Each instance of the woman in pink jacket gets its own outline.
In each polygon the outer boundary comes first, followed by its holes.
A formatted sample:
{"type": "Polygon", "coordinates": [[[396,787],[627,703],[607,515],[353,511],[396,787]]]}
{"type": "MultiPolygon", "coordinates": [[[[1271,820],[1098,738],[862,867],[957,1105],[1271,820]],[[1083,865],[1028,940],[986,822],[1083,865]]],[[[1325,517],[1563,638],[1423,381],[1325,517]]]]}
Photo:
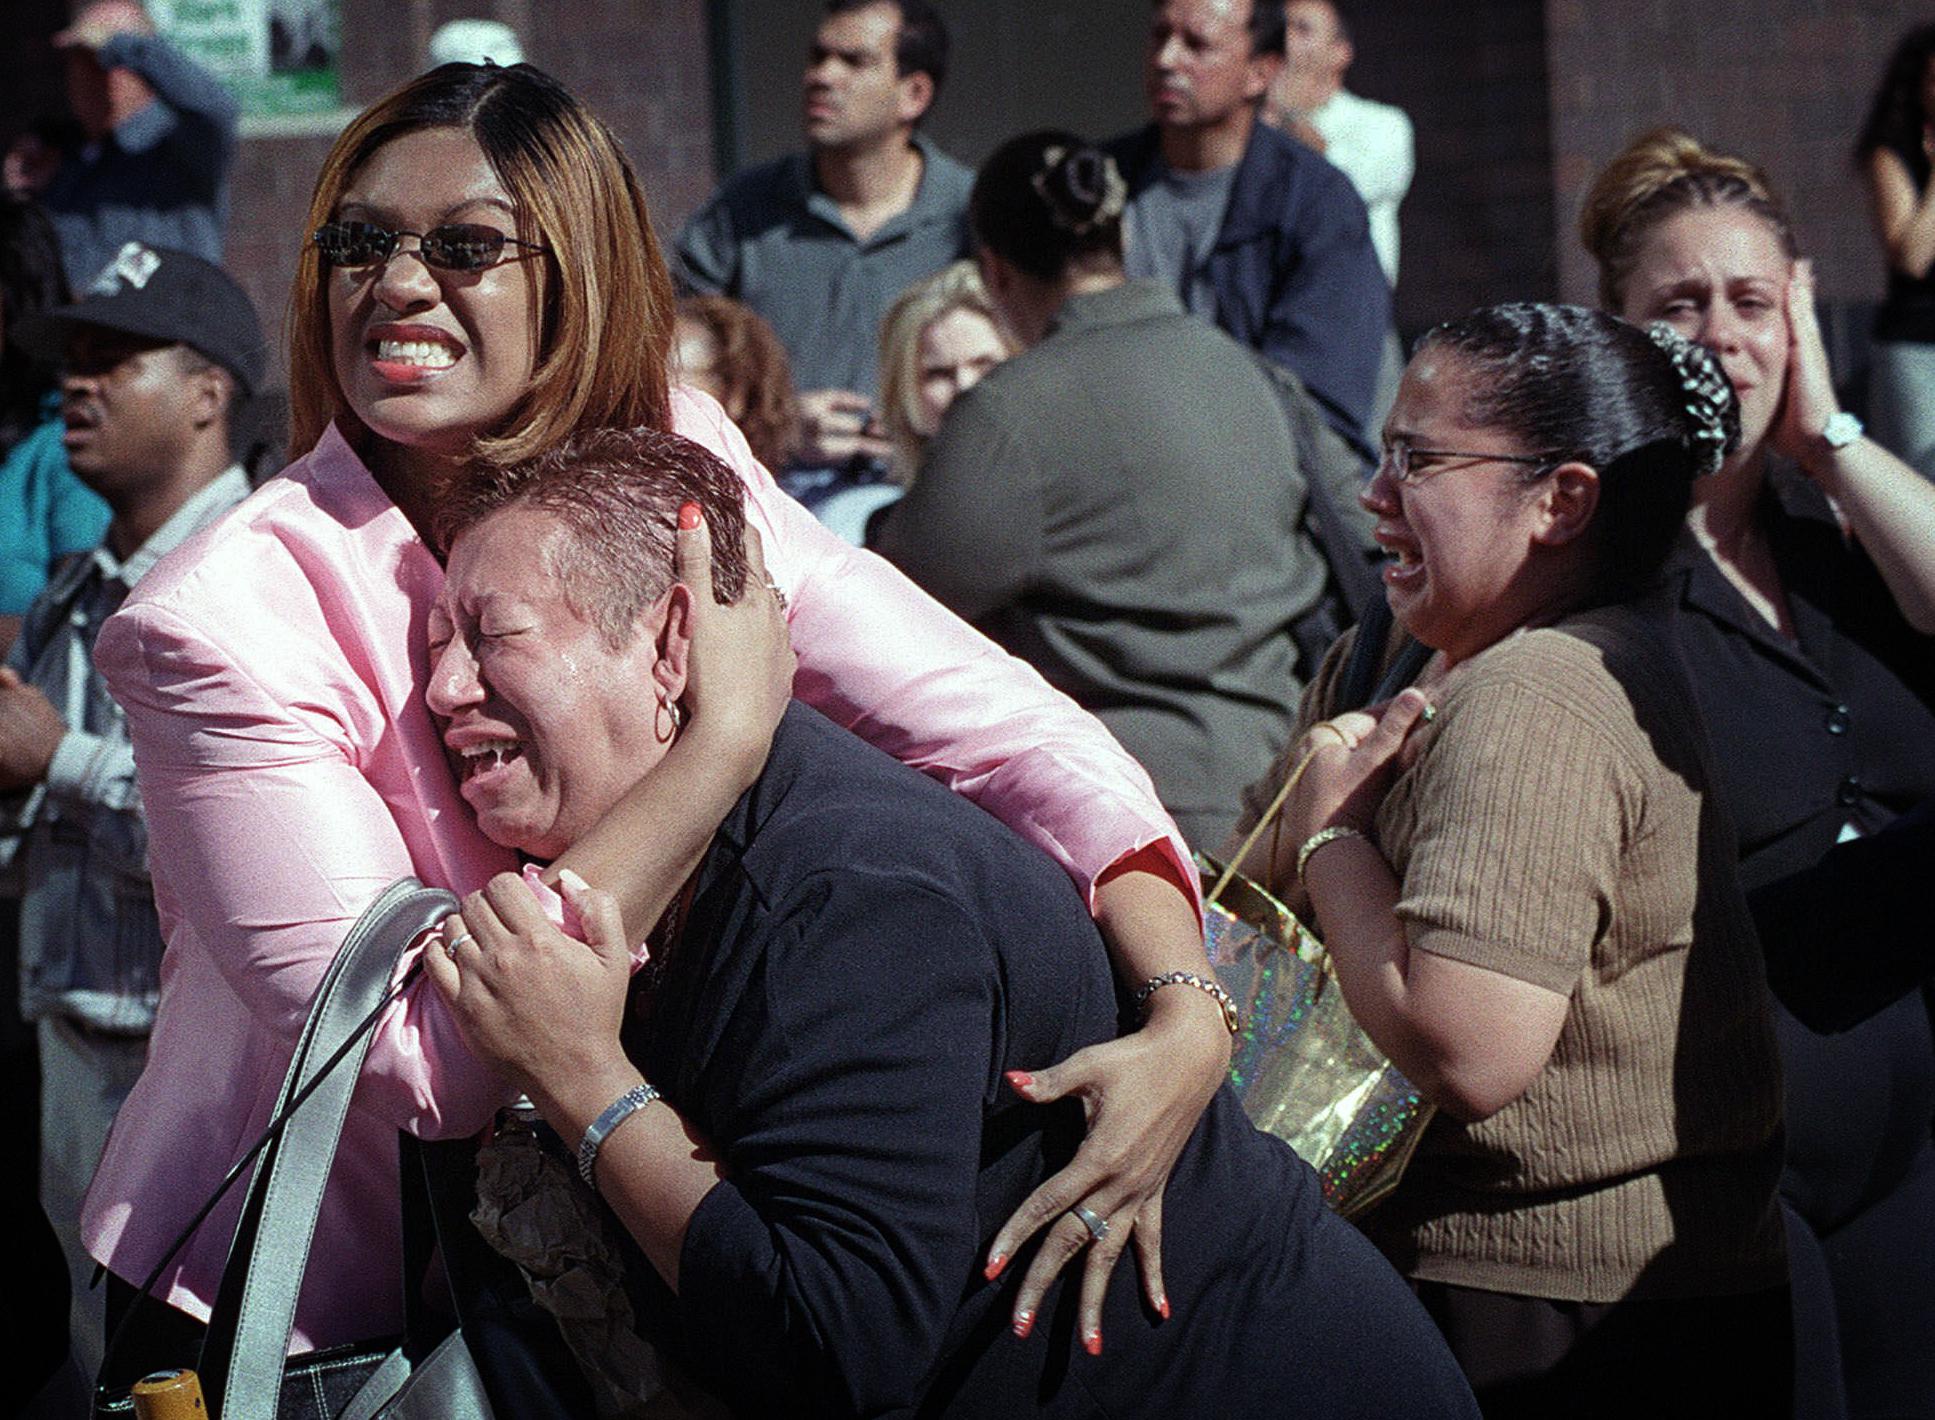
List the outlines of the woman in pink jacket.
{"type": "MultiPolygon", "coordinates": [[[[658,917],[735,798],[756,773],[793,669],[773,603],[786,610],[799,669],[791,693],[977,801],[1055,857],[1085,890],[1125,983],[1205,967],[1189,859],[1144,775],[1094,721],[871,556],[840,544],[778,490],[714,402],[667,384],[673,298],[635,177],[609,132],[557,84],[532,69],[451,65],[411,81],[347,127],[320,173],[291,304],[293,443],[307,455],[147,576],[100,637],[98,659],[129,719],[150,825],[152,871],[168,947],[149,1064],[112,1134],[82,1220],[89,1248],[110,1269],[112,1314],[263,1125],[310,998],[348,926],[381,888],[406,872],[465,893],[514,863],[473,826],[422,700],[424,620],[444,573],[424,535],[439,486],[470,462],[524,458],[585,427],[668,426],[707,445],[742,473],[776,595],[711,609],[713,663],[699,668],[691,724],[662,769],[558,863],[617,893],[636,941],[658,917]]],[[[1131,1232],[1151,1305],[1161,1310],[1161,1182],[1228,1064],[1220,1006],[1189,986],[1154,992],[1143,1029],[1016,1083],[1033,1100],[1079,1095],[1092,1124],[1084,1151],[1001,1228],[987,1260],[991,1275],[1035,1232],[1048,1228],[1015,1305],[1033,1310],[1049,1280],[1090,1238],[1070,1209],[1080,1203],[1116,1224],[1084,1257],[1085,1325],[1131,1232]]],[[[396,1329],[401,1307],[394,1129],[443,1138],[477,1133],[506,1099],[503,1080],[465,1051],[437,994],[419,985],[378,1026],[324,1202],[290,1349],[315,1349],[396,1329]]],[[[207,1317],[236,1215],[232,1198],[163,1274],[164,1325],[207,1317]]]]}

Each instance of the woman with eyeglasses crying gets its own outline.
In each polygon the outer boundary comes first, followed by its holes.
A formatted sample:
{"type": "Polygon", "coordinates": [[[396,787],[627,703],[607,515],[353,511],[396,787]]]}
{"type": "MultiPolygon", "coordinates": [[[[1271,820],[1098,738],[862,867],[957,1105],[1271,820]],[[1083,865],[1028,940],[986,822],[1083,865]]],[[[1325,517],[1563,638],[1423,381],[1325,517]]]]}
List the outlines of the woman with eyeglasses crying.
{"type": "Polygon", "coordinates": [[[1401,1185],[1363,1224],[1442,1327],[1489,1416],[1785,1415],[1790,1366],[1785,1255],[1774,1189],[1780,1166],[1780,1099],[1763,964],[1733,868],[1732,829],[1713,797],[1707,745],[1654,578],[1683,521],[1695,477],[1717,469],[1741,428],[1734,393],[1713,358],[1663,325],[1646,330],[1580,307],[1517,305],[1483,309],[1428,333],[1409,365],[1384,431],[1384,458],[1362,497],[1392,558],[1382,574],[1396,623],[1432,653],[1418,681],[1368,712],[1332,713],[1349,638],[1334,649],[1304,700],[1298,738],[1273,780],[1301,767],[1276,844],[1247,866],[1316,922],[1353,1015],[1438,1110],[1401,1185]]]}
{"type": "MultiPolygon", "coordinates": [[[[516,861],[474,829],[459,787],[485,772],[556,779],[536,737],[514,738],[449,763],[423,700],[422,624],[445,576],[428,531],[442,490],[596,428],[669,428],[720,454],[746,482],[756,575],[736,606],[700,605],[685,730],[658,773],[557,861],[618,898],[631,941],[644,941],[761,763],[795,680],[802,699],[975,799],[1055,858],[1076,882],[1131,984],[1172,971],[1206,971],[1193,870],[1145,775],[1090,717],[781,495],[716,404],[668,379],[674,300],[635,174],[607,128],[538,70],[454,64],[417,77],[350,123],[323,164],[290,303],[292,467],[151,575],[101,637],[99,657],[135,740],[168,955],[149,1065],[109,1146],[84,1212],[84,1238],[110,1271],[110,1311],[119,1309],[266,1118],[308,1004],[346,929],[384,886],[406,873],[466,893],[516,861]]],[[[1141,1030],[1034,1070],[1028,1097],[1043,1104],[1079,1090],[1092,1128],[1082,1152],[988,1242],[1007,1258],[1045,1226],[1066,1237],[1076,1203],[1110,1224],[1110,1246],[1083,1256],[1082,1288],[1092,1310],[1121,1251],[1134,1246],[1150,1305],[1163,1296],[1157,1245],[1161,1184],[1228,1065],[1229,1037],[1216,1001],[1188,990],[1159,992],[1141,1030]]],[[[464,1049],[446,1007],[416,985],[377,1027],[316,1230],[330,1245],[310,1266],[289,1344],[298,1352],[396,1330],[402,1303],[395,1129],[435,1138],[474,1136],[507,1100],[503,1079],[464,1049]]],[[[181,1362],[214,1298],[240,1192],[161,1274],[162,1312],[144,1309],[141,1333],[161,1347],[122,1356],[128,1370],[181,1362]]],[[[524,608],[490,607],[481,634],[510,641],[531,631],[524,608]]],[[[1025,1273],[1038,1294],[1066,1251],[1025,1273]]]]}

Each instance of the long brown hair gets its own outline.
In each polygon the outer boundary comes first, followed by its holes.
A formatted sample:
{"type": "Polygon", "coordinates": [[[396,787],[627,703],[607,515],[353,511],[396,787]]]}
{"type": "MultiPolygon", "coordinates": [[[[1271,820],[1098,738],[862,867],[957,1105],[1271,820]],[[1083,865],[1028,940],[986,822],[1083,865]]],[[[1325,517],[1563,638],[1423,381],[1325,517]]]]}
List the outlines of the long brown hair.
{"type": "MultiPolygon", "coordinates": [[[[531,66],[447,64],[411,80],[360,114],[338,138],[319,174],[304,232],[328,222],[361,166],[382,146],[417,130],[457,128],[472,136],[515,203],[521,236],[550,248],[543,296],[530,314],[539,359],[529,388],[498,429],[479,436],[470,452],[477,460],[498,465],[542,454],[582,428],[666,426],[671,418],[667,366],[673,318],[673,292],[636,175],[611,131],[560,84],[531,66]]],[[[295,275],[288,317],[292,457],[307,453],[333,419],[365,453],[371,436],[347,404],[334,370],[325,271],[314,245],[305,241],[295,275]]]]}

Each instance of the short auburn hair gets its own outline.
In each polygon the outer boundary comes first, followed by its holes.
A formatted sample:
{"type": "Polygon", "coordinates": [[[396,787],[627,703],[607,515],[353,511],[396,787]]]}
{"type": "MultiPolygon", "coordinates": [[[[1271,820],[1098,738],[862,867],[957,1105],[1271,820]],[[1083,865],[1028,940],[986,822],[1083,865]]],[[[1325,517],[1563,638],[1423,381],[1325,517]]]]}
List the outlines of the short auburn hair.
{"type": "Polygon", "coordinates": [[[528,460],[480,468],[440,499],[435,514],[436,539],[446,549],[470,528],[501,511],[524,506],[556,517],[568,534],[548,570],[558,578],[573,610],[593,624],[614,651],[629,645],[637,619],[667,590],[673,580],[677,514],[685,502],[699,504],[711,539],[714,598],[724,604],[737,600],[747,581],[743,480],[715,454],[678,434],[649,428],[589,429],[528,460]]]}
{"type": "Polygon", "coordinates": [[[755,457],[771,471],[787,468],[798,437],[799,412],[786,349],[768,323],[747,305],[728,297],[708,294],[685,297],[678,302],[677,314],[705,329],[717,350],[713,374],[722,384],[721,401],[744,435],[755,457]]]}
{"type": "MultiPolygon", "coordinates": [[[[667,369],[673,318],[673,291],[635,172],[611,131],[560,84],[530,65],[497,65],[446,64],[411,80],[361,113],[341,134],[321,167],[304,233],[332,220],[344,194],[365,162],[384,145],[414,132],[447,127],[469,133],[514,201],[520,237],[546,246],[544,292],[530,316],[538,357],[531,385],[500,427],[477,438],[470,454],[484,463],[506,463],[538,455],[583,428],[668,426],[671,414],[667,369]]],[[[334,368],[325,268],[313,243],[305,241],[297,264],[288,317],[291,456],[307,453],[334,419],[353,445],[366,449],[370,434],[347,404],[334,368]]]]}

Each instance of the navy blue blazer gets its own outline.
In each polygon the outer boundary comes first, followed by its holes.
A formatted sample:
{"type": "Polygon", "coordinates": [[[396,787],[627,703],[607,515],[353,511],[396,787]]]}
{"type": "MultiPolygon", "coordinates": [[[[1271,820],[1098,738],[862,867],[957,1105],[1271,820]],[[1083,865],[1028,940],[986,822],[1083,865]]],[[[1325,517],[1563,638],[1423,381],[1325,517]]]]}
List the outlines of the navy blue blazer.
{"type": "MultiPolygon", "coordinates": [[[[1384,347],[1392,325],[1391,292],[1372,247],[1365,205],[1344,174],[1320,155],[1271,126],[1257,122],[1238,164],[1223,224],[1208,261],[1208,274],[1216,298],[1216,323],[1232,337],[1294,371],[1322,407],[1331,426],[1368,456],[1374,449],[1377,431],[1369,429],[1384,347]]],[[[1159,155],[1159,131],[1152,125],[1108,143],[1134,197],[1155,179],[1159,155]]]]}

